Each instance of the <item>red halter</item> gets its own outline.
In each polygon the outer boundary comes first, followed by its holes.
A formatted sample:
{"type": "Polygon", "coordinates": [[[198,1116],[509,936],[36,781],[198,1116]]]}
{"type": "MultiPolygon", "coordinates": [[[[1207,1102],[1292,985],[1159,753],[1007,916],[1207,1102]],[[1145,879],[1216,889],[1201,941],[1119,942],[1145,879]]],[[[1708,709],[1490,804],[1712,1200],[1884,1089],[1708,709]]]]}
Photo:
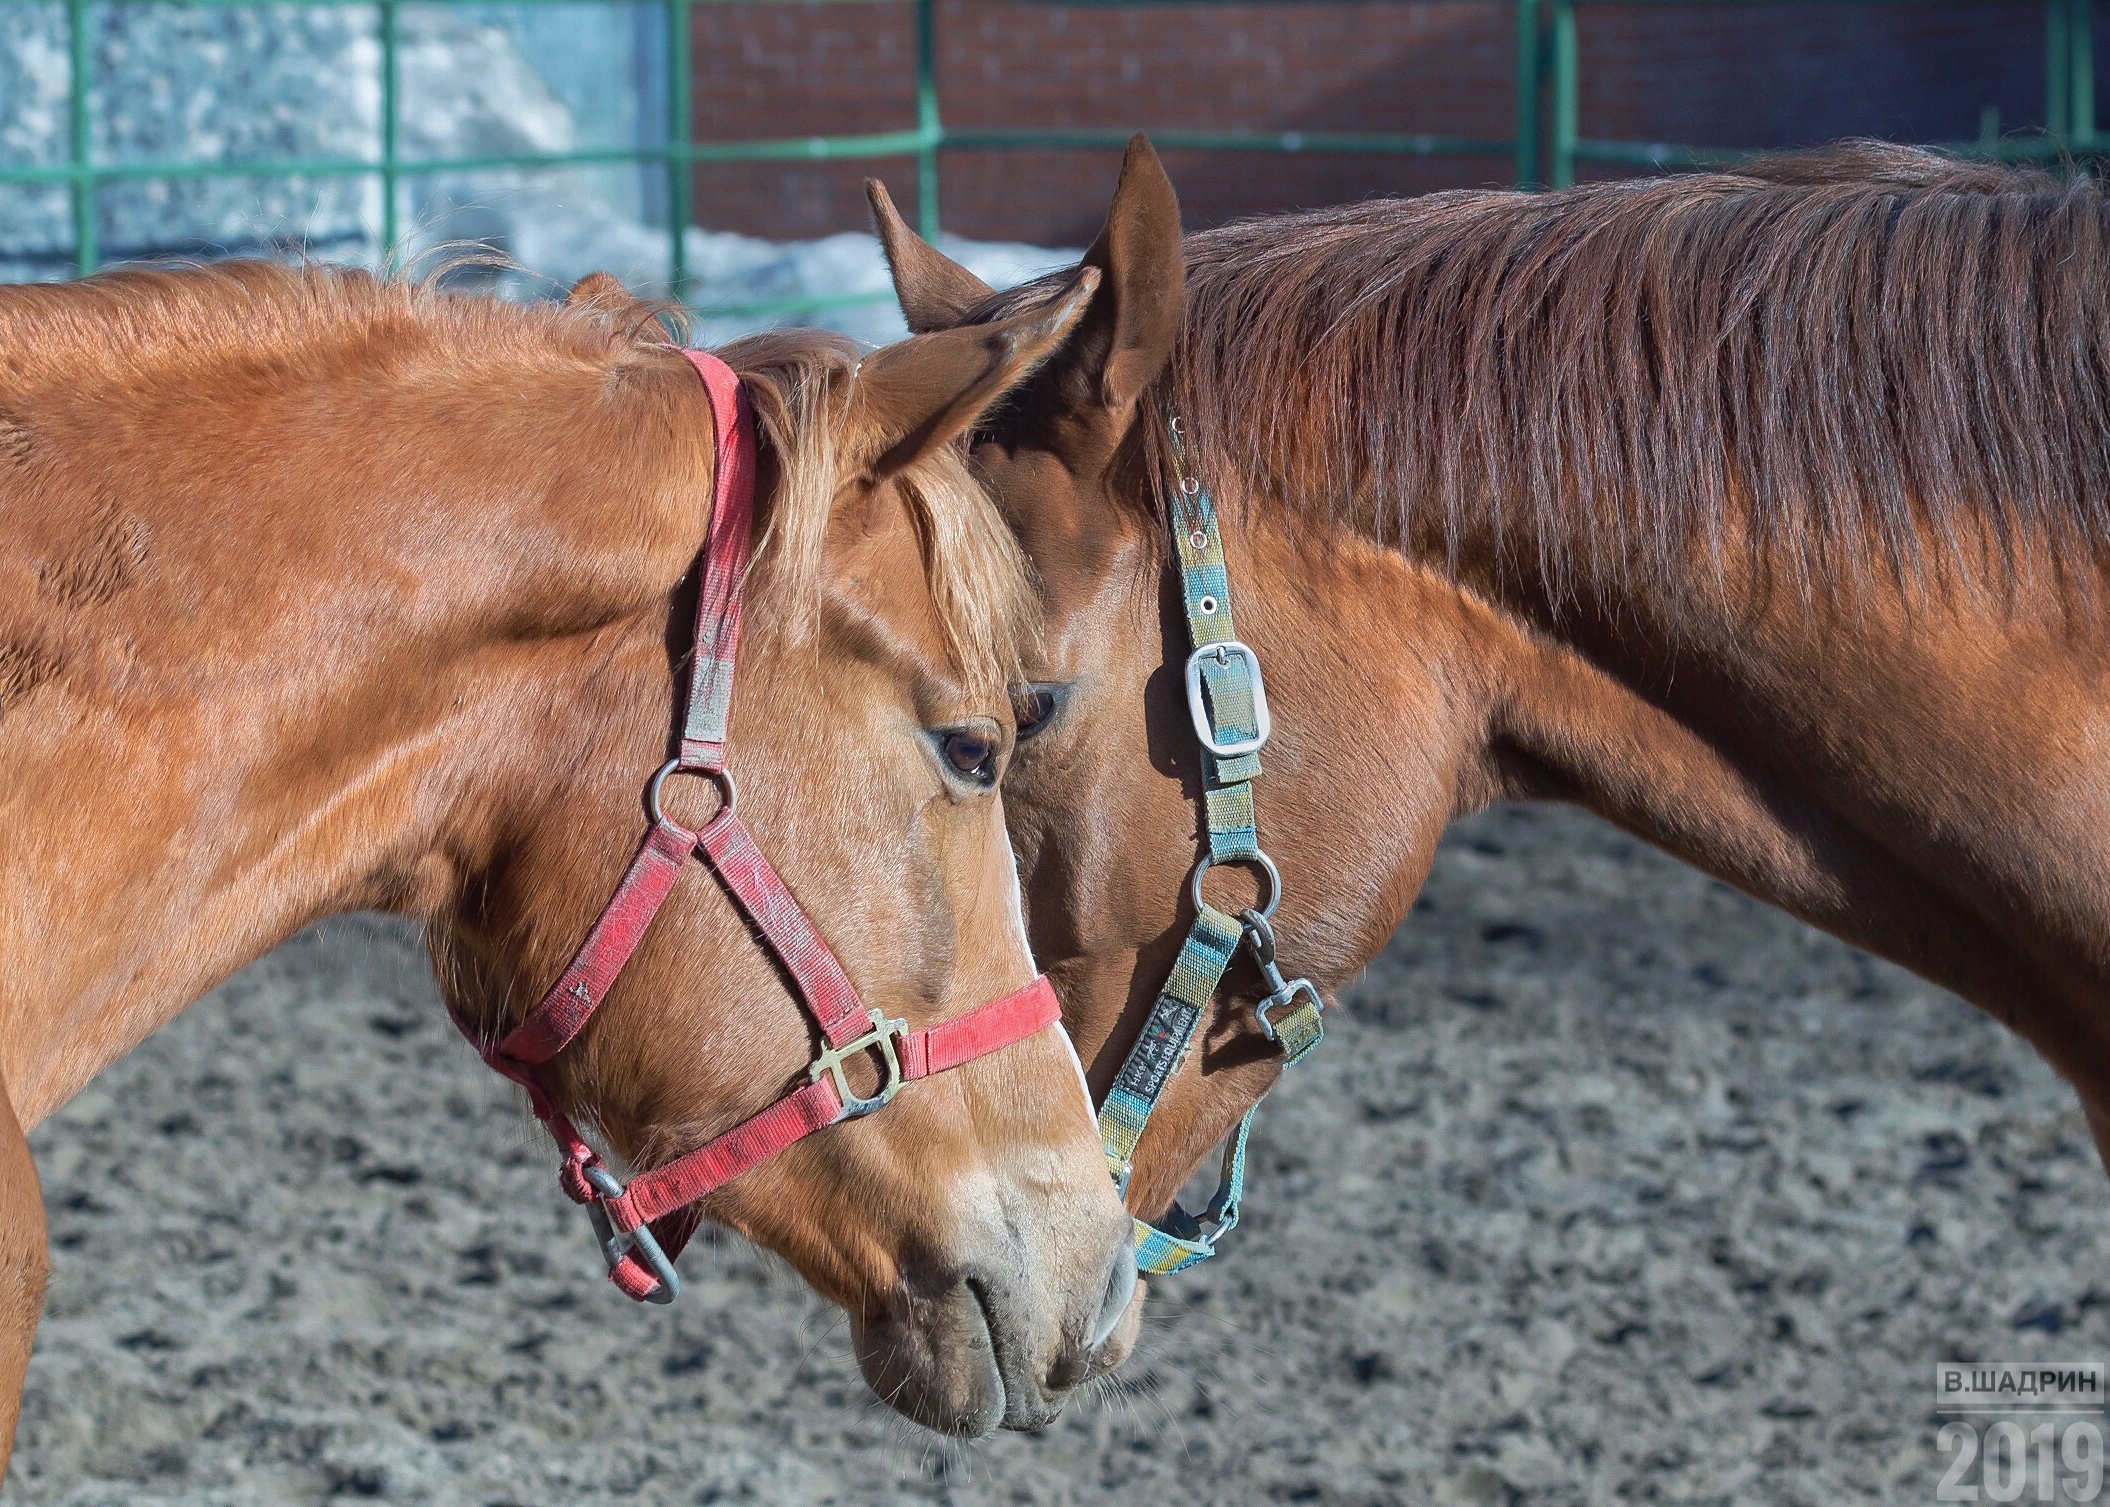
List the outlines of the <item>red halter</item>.
{"type": "Polygon", "coordinates": [[[866,1007],[848,976],[737,816],[735,788],[723,762],[752,524],[756,445],[753,414],[734,371],[712,354],[684,350],[704,382],[714,415],[717,481],[700,587],[695,641],[679,755],[655,773],[646,793],[652,828],[609,902],[562,975],[521,1023],[494,1047],[480,1049],[487,1064],[526,1089],[533,1109],[563,1149],[560,1186],[592,1216],[615,1285],[634,1299],[669,1303],[680,1289],[672,1263],[696,1226],[692,1203],[817,1129],[879,1109],[908,1081],[942,1072],[1029,1037],[1059,1019],[1059,1006],[1047,978],[948,1021],[917,1030],[866,1007]],[[732,1129],[623,1186],[543,1089],[538,1070],[578,1036],[636,949],[691,855],[700,855],[741,907],[791,977],[825,1041],[805,1084],[732,1129]],[[681,827],[660,809],[660,787],[675,772],[699,775],[719,785],[723,806],[699,832],[681,827]],[[852,1096],[842,1064],[865,1050],[879,1052],[885,1071],[880,1090],[868,1099],[852,1096]]]}

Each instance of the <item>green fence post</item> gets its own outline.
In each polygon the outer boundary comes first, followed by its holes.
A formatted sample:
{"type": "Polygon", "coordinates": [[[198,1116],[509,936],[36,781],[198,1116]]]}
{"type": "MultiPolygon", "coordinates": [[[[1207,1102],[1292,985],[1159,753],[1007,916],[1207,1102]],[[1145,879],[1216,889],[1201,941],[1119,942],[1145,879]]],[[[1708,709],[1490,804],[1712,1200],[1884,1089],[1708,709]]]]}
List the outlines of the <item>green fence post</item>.
{"type": "Polygon", "coordinates": [[[1516,93],[1514,162],[1517,187],[1529,190],[1540,186],[1539,156],[1541,69],[1541,41],[1537,0],[1517,0],[1516,29],[1515,87],[1516,93]]]}
{"type": "Polygon", "coordinates": [[[96,181],[90,160],[92,140],[89,99],[92,82],[92,51],[89,32],[88,0],[68,0],[69,55],[70,157],[72,168],[71,195],[76,245],[75,275],[84,276],[94,272],[99,264],[96,181]]]}
{"type": "Polygon", "coordinates": [[[691,216],[693,191],[691,67],[691,23],[690,0],[667,0],[668,74],[668,212],[670,224],[670,280],[672,297],[685,303],[689,300],[685,237],[691,216]]]}
{"type": "Polygon", "coordinates": [[[2070,123],[2069,87],[2071,74],[2069,51],[2068,5],[2065,0],[2048,0],[2045,21],[2045,55],[2046,79],[2045,112],[2046,129],[2055,138],[2063,139],[2067,136],[2070,123]]]}
{"type": "Polygon", "coordinates": [[[2091,0],[2071,0],[2071,14],[2068,29],[2068,41],[2071,64],[2068,105],[2072,140],[2077,147],[2093,147],[2096,138],[2095,105],[2093,81],[2091,0]]]}
{"type": "Polygon", "coordinates": [[[1554,0],[1552,80],[1553,141],[1550,169],[1550,185],[1556,189],[1573,186],[1578,129],[1578,66],[1575,0],[1554,0]]]}
{"type": "Polygon", "coordinates": [[[924,239],[935,244],[939,234],[938,173],[938,149],[944,140],[935,77],[934,0],[916,0],[917,43],[917,90],[918,132],[923,144],[918,152],[918,230],[924,239]]]}
{"type": "Polygon", "coordinates": [[[381,0],[378,6],[381,50],[381,174],[383,195],[381,264],[385,270],[395,268],[398,234],[398,81],[398,11],[395,0],[381,0]]]}

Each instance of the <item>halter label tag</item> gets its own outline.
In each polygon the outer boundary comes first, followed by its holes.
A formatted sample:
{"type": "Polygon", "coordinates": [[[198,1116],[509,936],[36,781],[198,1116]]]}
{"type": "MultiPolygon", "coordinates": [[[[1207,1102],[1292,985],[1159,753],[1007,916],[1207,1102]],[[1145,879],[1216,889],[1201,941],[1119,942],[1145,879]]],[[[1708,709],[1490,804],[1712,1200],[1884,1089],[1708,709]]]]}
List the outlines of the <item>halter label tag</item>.
{"type": "Polygon", "coordinates": [[[1155,1101],[1179,1060],[1200,1014],[1193,1006],[1161,994],[1117,1078],[1115,1087],[1143,1100],[1147,1104],[1155,1101]]]}

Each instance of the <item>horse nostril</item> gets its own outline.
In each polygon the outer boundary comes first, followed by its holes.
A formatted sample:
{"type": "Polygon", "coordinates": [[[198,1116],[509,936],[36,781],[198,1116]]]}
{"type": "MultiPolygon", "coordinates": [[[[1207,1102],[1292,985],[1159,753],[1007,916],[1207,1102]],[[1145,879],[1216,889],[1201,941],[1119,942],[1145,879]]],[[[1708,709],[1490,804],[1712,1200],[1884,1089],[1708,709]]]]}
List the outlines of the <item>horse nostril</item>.
{"type": "Polygon", "coordinates": [[[1132,1249],[1125,1241],[1115,1261],[1090,1340],[1089,1350],[1097,1351],[1119,1324],[1133,1297],[1138,1277],[1132,1249]]]}

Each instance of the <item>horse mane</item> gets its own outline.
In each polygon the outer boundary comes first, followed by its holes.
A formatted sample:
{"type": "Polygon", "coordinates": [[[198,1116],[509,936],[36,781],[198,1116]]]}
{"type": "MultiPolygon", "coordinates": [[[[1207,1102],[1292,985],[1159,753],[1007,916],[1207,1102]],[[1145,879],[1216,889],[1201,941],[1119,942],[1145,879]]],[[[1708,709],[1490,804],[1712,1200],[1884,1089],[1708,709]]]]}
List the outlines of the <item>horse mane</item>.
{"type": "Polygon", "coordinates": [[[1523,537],[1552,590],[1644,576],[1669,584],[1737,536],[1783,562],[1802,587],[1850,581],[1872,567],[1907,580],[1929,565],[1971,568],[1991,540],[1995,571],[2092,555],[2110,541],[2110,212],[2098,180],[1966,163],[1921,150],[1858,142],[1720,172],[1598,184],[1555,193],[1455,192],[1240,223],[1189,237],[1186,319],[1161,396],[1191,424],[1205,476],[1235,475],[1246,495],[1397,543],[1523,537]]]}
{"type": "MultiPolygon", "coordinates": [[[[2110,206],[2099,181],[1962,161],[1920,149],[1859,140],[1717,172],[1600,183],[1552,193],[1458,191],[1249,220],[1186,236],[1186,312],[1156,401],[1186,419],[1192,463],[1225,503],[1252,502],[1391,544],[1460,553],[1495,540],[1522,541],[1556,600],[1583,586],[1680,581],[1738,539],[1780,564],[1804,593],[1884,570],[1903,581],[1952,566],[2006,576],[2040,565],[2071,586],[2110,539],[2110,206]]],[[[973,314],[986,320],[1055,294],[1054,275],[994,297],[973,314]]],[[[1497,552],[1498,577],[1517,562],[1497,552]]]]}
{"type": "MultiPolygon", "coordinates": [[[[13,411],[9,394],[39,389],[137,391],[142,374],[198,391],[210,385],[392,378],[417,381],[442,402],[448,386],[555,368],[616,381],[661,362],[680,369],[683,404],[695,379],[671,355],[668,326],[685,327],[678,307],[601,295],[571,304],[517,304],[447,293],[431,280],[383,279],[359,269],[240,260],[180,269],[119,269],[71,283],[0,287],[0,470],[35,459],[34,421],[13,411]]],[[[761,502],[754,588],[757,606],[774,631],[798,635],[811,628],[822,587],[823,543],[837,497],[860,349],[842,336],[790,329],[735,342],[721,353],[741,374],[755,408],[765,456],[780,483],[761,502]]],[[[1000,514],[955,452],[947,448],[899,477],[918,531],[939,623],[962,676],[978,690],[1000,689],[1013,678],[1036,619],[1026,567],[1000,514]]],[[[699,391],[694,423],[709,425],[699,391]]]]}

